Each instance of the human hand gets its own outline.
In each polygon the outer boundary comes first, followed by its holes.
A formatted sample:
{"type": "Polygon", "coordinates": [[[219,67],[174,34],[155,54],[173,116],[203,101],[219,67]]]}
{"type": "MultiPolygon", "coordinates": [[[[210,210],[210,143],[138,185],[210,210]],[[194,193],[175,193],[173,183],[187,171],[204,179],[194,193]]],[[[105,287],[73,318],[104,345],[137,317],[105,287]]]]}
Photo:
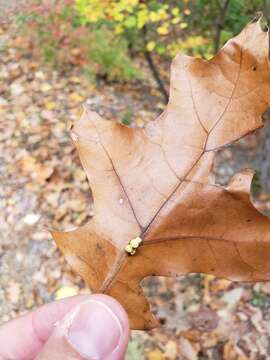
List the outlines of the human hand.
{"type": "Polygon", "coordinates": [[[111,297],[97,294],[99,295],[81,295],[57,301],[46,305],[23,316],[6,323],[0,326],[0,360],[70,360],[80,360],[84,359],[99,360],[120,360],[124,358],[129,336],[129,327],[127,315],[119,303],[111,297]]]}

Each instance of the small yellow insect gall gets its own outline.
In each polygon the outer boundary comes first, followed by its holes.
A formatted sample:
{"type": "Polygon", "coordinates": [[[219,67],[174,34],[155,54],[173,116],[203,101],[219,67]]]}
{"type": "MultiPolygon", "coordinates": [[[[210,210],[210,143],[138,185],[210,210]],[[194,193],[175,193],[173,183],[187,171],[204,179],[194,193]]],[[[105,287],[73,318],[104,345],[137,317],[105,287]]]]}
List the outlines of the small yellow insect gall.
{"type": "Polygon", "coordinates": [[[139,237],[137,237],[135,238],[130,241],[130,245],[134,248],[136,248],[134,249],[138,248],[142,241],[143,240],[139,237]]]}
{"type": "Polygon", "coordinates": [[[125,251],[129,253],[131,253],[133,251],[133,247],[129,244],[125,247],[125,251]]]}
{"type": "Polygon", "coordinates": [[[134,255],[136,253],[136,249],[138,248],[142,241],[143,240],[139,237],[137,237],[133,239],[128,243],[130,244],[126,245],[125,250],[129,255],[134,255]]]}

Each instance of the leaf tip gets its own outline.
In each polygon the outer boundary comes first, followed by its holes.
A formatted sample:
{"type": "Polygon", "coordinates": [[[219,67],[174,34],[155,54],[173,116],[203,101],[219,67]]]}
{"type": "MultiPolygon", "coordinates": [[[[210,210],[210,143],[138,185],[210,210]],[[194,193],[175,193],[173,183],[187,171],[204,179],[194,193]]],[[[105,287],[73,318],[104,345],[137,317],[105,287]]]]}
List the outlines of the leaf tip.
{"type": "Polygon", "coordinates": [[[254,24],[259,31],[260,32],[269,33],[269,23],[264,15],[265,14],[261,11],[258,11],[255,15],[254,17],[247,26],[254,24]]]}
{"type": "Polygon", "coordinates": [[[256,12],[254,17],[251,21],[251,23],[260,23],[262,20],[264,16],[263,12],[261,11],[257,11],[259,12],[256,12]]]}
{"type": "Polygon", "coordinates": [[[152,316],[151,321],[150,319],[147,323],[147,329],[145,330],[151,330],[157,328],[161,327],[160,326],[160,323],[156,317],[154,316],[152,316]]]}
{"type": "Polygon", "coordinates": [[[146,312],[148,313],[144,313],[143,320],[143,322],[141,322],[141,319],[135,318],[133,319],[131,314],[130,325],[131,329],[134,330],[143,330],[147,331],[155,329],[160,327],[160,321],[149,311],[146,312]]]}

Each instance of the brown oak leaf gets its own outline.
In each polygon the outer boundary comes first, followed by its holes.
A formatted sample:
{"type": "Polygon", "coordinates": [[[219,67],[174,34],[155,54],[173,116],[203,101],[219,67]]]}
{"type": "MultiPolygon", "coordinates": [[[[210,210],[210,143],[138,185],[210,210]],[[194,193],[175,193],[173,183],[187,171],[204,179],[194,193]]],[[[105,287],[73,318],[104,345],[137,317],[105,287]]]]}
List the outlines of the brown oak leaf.
{"type": "Polygon", "coordinates": [[[268,33],[262,31],[257,21],[248,25],[239,35],[231,39],[210,61],[179,54],[172,63],[170,97],[166,110],[154,121],[149,123],[142,129],[130,128],[103,119],[97,114],[86,109],[81,118],[73,126],[72,135],[92,189],[96,213],[87,225],[70,232],[53,232],[53,236],[71,266],[81,275],[92,290],[108,294],[116,298],[126,308],[132,329],[149,329],[156,326],[157,322],[149,310],[149,305],[140,288],[140,281],[149,275],[174,276],[190,273],[206,273],[234,280],[261,281],[270,280],[270,220],[256,210],[250,201],[250,186],[253,174],[249,169],[235,176],[226,188],[215,184],[210,174],[215,151],[228,144],[263,126],[262,113],[268,108],[270,101],[270,72],[268,59],[269,45],[268,33]],[[143,241],[131,257],[125,250],[130,241],[138,236],[143,241]]]}

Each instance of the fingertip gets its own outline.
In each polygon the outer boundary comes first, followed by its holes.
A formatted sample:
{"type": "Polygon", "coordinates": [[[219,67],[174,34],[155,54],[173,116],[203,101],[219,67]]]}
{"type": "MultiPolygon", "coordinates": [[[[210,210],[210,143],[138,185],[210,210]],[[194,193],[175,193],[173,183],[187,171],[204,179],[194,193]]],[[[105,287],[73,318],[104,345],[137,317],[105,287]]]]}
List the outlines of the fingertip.
{"type": "Polygon", "coordinates": [[[94,299],[103,303],[107,305],[119,319],[124,330],[124,331],[129,333],[130,326],[129,325],[128,315],[127,314],[123,307],[117,300],[110,296],[105,294],[93,294],[95,295],[91,295],[91,299],[94,299]]]}
{"type": "Polygon", "coordinates": [[[38,358],[40,360],[54,359],[63,358],[63,353],[66,360],[73,359],[119,360],[124,358],[129,338],[129,324],[127,315],[124,309],[116,300],[109,296],[100,294],[85,297],[84,300],[76,304],[66,315],[62,320],[58,321],[52,334],[46,343],[41,353],[38,358]]]}
{"type": "Polygon", "coordinates": [[[75,307],[74,311],[65,319],[66,323],[64,327],[67,327],[66,338],[70,345],[74,349],[85,359],[102,359],[114,360],[123,359],[129,339],[129,323],[127,315],[123,307],[113,298],[109,296],[101,294],[92,295],[89,299],[75,307]]]}
{"type": "MultiPolygon", "coordinates": [[[[0,357],[9,358],[15,358],[24,359],[35,358],[56,329],[55,323],[61,324],[63,320],[82,305],[91,302],[97,304],[104,304],[103,308],[109,309],[115,318],[120,323],[122,331],[120,344],[118,350],[110,356],[110,360],[123,359],[129,338],[129,323],[127,315],[124,309],[116,300],[109,296],[101,294],[95,295],[79,295],[49,303],[36,310],[5,324],[0,327],[0,341],[1,345],[0,352],[0,357]]],[[[105,316],[100,317],[96,314],[96,318],[101,325],[104,325],[103,336],[108,339],[111,335],[107,330],[106,322],[104,322],[105,316]]],[[[53,348],[47,347],[49,354],[49,358],[59,359],[59,347],[56,345],[54,357],[50,357],[53,348]]],[[[85,319],[91,316],[91,311],[85,311],[85,319]]],[[[40,359],[47,359],[46,354],[42,358],[42,353],[40,359]]],[[[68,350],[64,341],[64,350],[68,350]]],[[[88,338],[88,342],[91,334],[87,334],[88,338]]],[[[97,326],[95,322],[94,328],[97,326]]]]}

